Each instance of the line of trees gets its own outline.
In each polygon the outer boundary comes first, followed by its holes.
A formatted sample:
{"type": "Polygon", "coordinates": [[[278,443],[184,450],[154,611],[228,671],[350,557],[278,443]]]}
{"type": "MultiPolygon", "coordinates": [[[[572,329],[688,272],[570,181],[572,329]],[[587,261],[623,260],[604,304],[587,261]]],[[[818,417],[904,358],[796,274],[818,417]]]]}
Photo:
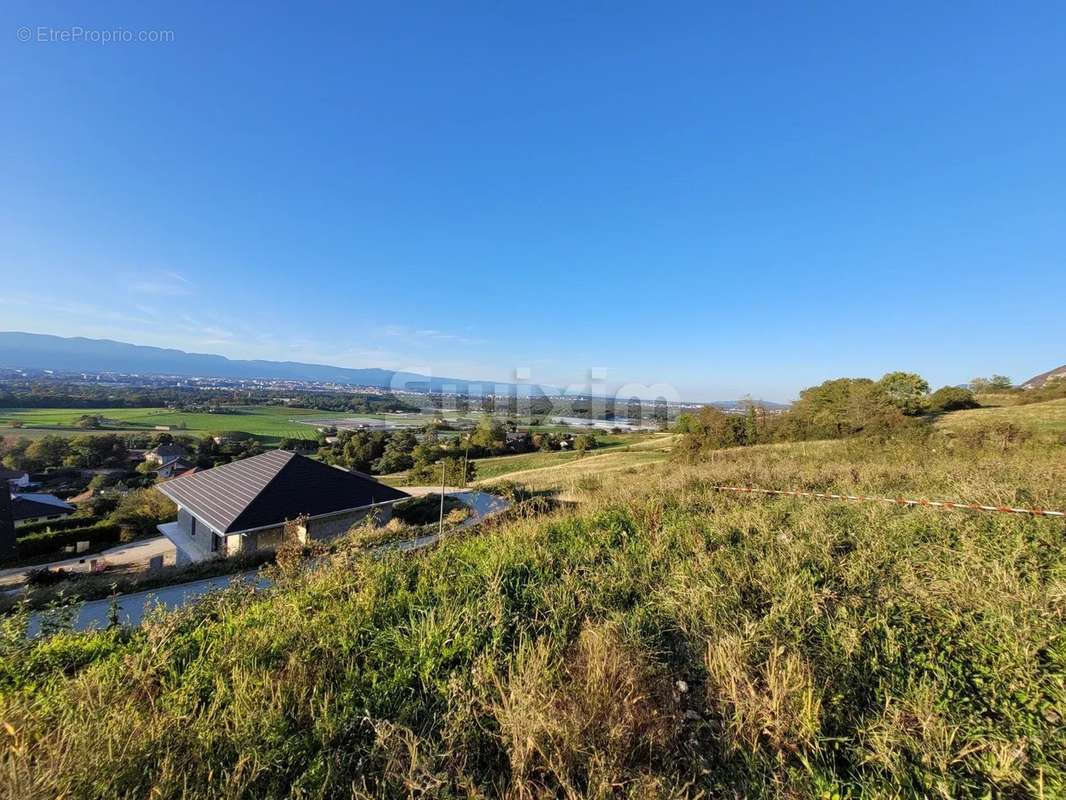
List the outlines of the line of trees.
{"type": "Polygon", "coordinates": [[[0,464],[7,468],[34,473],[65,467],[90,469],[124,467],[129,465],[129,450],[134,449],[147,449],[160,444],[175,442],[182,445],[189,452],[188,460],[201,468],[208,468],[264,452],[260,441],[250,434],[237,433],[220,436],[221,442],[215,442],[215,433],[198,438],[161,432],[156,434],[89,434],[73,436],[48,435],[35,439],[23,437],[0,439],[0,464]]]}
{"type": "Polygon", "coordinates": [[[474,430],[449,437],[440,427],[431,423],[419,432],[411,430],[390,431],[368,430],[340,431],[333,442],[322,444],[318,451],[319,458],[327,463],[371,474],[387,474],[409,470],[413,481],[434,473],[440,480],[440,468],[433,466],[442,460],[450,460],[468,466],[455,468],[461,481],[464,467],[468,472],[467,480],[473,479],[474,471],[473,459],[538,451],[553,451],[568,449],[583,452],[597,447],[597,439],[592,432],[579,434],[518,431],[516,422],[483,415],[474,430]]]}
{"type": "Polygon", "coordinates": [[[229,389],[203,389],[183,387],[121,387],[104,384],[84,385],[38,380],[8,382],[0,390],[0,408],[135,408],[170,407],[176,410],[205,411],[212,413],[226,413],[228,408],[238,405],[279,405],[336,412],[381,413],[398,411],[416,413],[421,409],[391,394],[229,389]]]}
{"type": "Polygon", "coordinates": [[[785,412],[772,414],[754,403],[749,403],[744,414],[728,414],[714,407],[706,407],[693,414],[680,414],[673,429],[683,434],[679,444],[680,453],[692,456],[708,450],[772,442],[841,438],[860,435],[884,436],[907,426],[923,416],[978,406],[972,391],[959,387],[944,387],[931,394],[928,382],[917,373],[897,371],[886,374],[878,381],[865,378],[844,378],[829,380],[800,392],[799,399],[785,412]]]}

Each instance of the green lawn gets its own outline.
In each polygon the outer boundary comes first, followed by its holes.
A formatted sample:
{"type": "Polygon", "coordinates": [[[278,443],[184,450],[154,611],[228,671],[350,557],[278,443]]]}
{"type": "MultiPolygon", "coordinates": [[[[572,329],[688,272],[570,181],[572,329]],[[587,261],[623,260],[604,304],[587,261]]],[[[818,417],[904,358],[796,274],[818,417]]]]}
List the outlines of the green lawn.
{"type": "Polygon", "coordinates": [[[268,406],[243,406],[232,409],[237,413],[217,414],[175,411],[166,408],[50,409],[0,409],[0,435],[8,434],[33,437],[49,434],[73,435],[90,432],[75,426],[75,420],[84,415],[98,415],[107,420],[105,427],[96,432],[152,432],[159,426],[168,426],[173,433],[197,436],[217,431],[242,431],[256,436],[266,444],[275,444],[285,437],[312,439],[316,434],[315,426],[296,422],[298,418],[313,419],[328,417],[329,413],[315,410],[268,406]],[[12,428],[10,423],[15,420],[21,421],[23,428],[12,428]]]}

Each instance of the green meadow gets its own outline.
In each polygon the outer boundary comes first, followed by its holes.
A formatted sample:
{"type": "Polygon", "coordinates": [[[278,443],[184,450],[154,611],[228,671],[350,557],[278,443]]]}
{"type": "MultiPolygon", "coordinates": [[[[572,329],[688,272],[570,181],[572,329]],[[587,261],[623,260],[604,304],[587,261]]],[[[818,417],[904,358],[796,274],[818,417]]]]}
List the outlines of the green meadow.
{"type": "Polygon", "coordinates": [[[241,406],[232,408],[232,413],[220,414],[178,411],[164,408],[42,409],[0,409],[0,435],[39,436],[49,434],[73,435],[93,432],[77,427],[76,420],[85,415],[102,417],[106,422],[97,432],[152,432],[161,427],[169,428],[171,432],[196,436],[223,431],[237,431],[249,433],[259,438],[266,444],[275,444],[285,437],[312,439],[316,434],[314,425],[301,424],[295,420],[326,418],[328,413],[316,410],[269,406],[241,406]],[[14,428],[11,422],[21,422],[22,428],[14,428]]]}

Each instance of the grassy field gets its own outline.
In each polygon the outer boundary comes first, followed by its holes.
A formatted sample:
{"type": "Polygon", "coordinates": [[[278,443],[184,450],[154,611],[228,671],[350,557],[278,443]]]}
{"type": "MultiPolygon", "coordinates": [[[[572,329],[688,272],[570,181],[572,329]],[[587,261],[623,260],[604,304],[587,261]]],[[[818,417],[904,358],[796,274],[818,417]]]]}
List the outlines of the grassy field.
{"type": "Polygon", "coordinates": [[[535,490],[572,491],[577,484],[588,485],[602,474],[666,461],[674,438],[671,434],[631,435],[625,443],[607,449],[592,451],[583,455],[576,453],[542,453],[482,460],[478,467],[478,485],[491,490],[492,484],[501,480],[517,481],[535,490]]]}
{"type": "Polygon", "coordinates": [[[953,412],[942,417],[937,423],[940,428],[953,431],[961,431],[985,425],[1009,422],[1032,433],[1042,439],[1050,441],[1066,434],[1066,399],[1061,399],[1026,405],[1012,405],[984,408],[953,412]]]}
{"type": "Polygon", "coordinates": [[[175,411],[165,408],[106,409],[0,409],[0,435],[4,434],[33,437],[50,434],[73,435],[93,432],[75,427],[76,420],[83,415],[98,415],[107,420],[106,429],[97,432],[152,432],[159,426],[169,426],[172,432],[196,436],[219,431],[242,431],[255,435],[267,444],[274,444],[286,437],[311,439],[317,435],[314,426],[295,422],[298,418],[311,419],[323,418],[329,415],[321,411],[270,406],[246,406],[233,408],[236,413],[216,414],[175,411]],[[20,421],[23,427],[16,429],[9,424],[14,420],[20,421]]]}
{"type": "MultiPolygon", "coordinates": [[[[598,445],[596,449],[583,453],[572,451],[533,452],[524,454],[476,459],[477,483],[487,485],[502,478],[547,482],[543,480],[548,474],[569,465],[569,469],[564,470],[559,474],[581,473],[607,463],[601,460],[605,455],[612,454],[619,456],[609,466],[617,466],[620,461],[636,464],[654,460],[664,460],[666,452],[673,441],[673,434],[638,434],[606,435],[597,436],[598,445]],[[631,451],[633,456],[622,456],[618,451],[631,451]],[[652,459],[648,452],[657,452],[658,456],[652,459]]],[[[380,480],[395,486],[404,486],[408,481],[405,473],[380,476],[380,480]]]]}
{"type": "Polygon", "coordinates": [[[1066,507],[1066,464],[1061,447],[1026,444],[977,450],[932,432],[932,438],[869,444],[853,441],[755,447],[721,452],[707,464],[647,463],[634,472],[597,470],[597,482],[575,487],[582,501],[575,510],[505,521],[419,554],[364,557],[342,549],[310,571],[283,570],[275,588],[257,594],[237,587],[137,629],[24,641],[14,617],[0,631],[1,796],[14,797],[453,797],[1053,798],[1066,796],[1066,566],[1062,521],[931,509],[716,494],[716,483],[926,497],[1057,508],[1066,507]]]}

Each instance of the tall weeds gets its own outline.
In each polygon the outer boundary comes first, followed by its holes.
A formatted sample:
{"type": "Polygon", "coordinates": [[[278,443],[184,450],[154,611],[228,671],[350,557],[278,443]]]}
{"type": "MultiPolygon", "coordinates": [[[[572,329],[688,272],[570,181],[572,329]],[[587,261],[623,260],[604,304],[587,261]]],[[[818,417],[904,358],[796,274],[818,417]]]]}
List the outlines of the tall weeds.
{"type": "Polygon", "coordinates": [[[264,593],[234,587],[178,612],[158,615],[140,630],[84,635],[64,632],[26,644],[11,624],[0,638],[0,796],[13,797],[774,797],[1060,797],[1066,795],[1066,562],[1061,521],[719,494],[709,487],[722,482],[1063,507],[1066,496],[1063,451],[1024,443],[994,452],[938,438],[910,441],[809,443],[718,452],[713,463],[652,466],[634,474],[612,473],[583,488],[581,507],[507,522],[455,538],[422,555],[334,553],[264,593]]]}

